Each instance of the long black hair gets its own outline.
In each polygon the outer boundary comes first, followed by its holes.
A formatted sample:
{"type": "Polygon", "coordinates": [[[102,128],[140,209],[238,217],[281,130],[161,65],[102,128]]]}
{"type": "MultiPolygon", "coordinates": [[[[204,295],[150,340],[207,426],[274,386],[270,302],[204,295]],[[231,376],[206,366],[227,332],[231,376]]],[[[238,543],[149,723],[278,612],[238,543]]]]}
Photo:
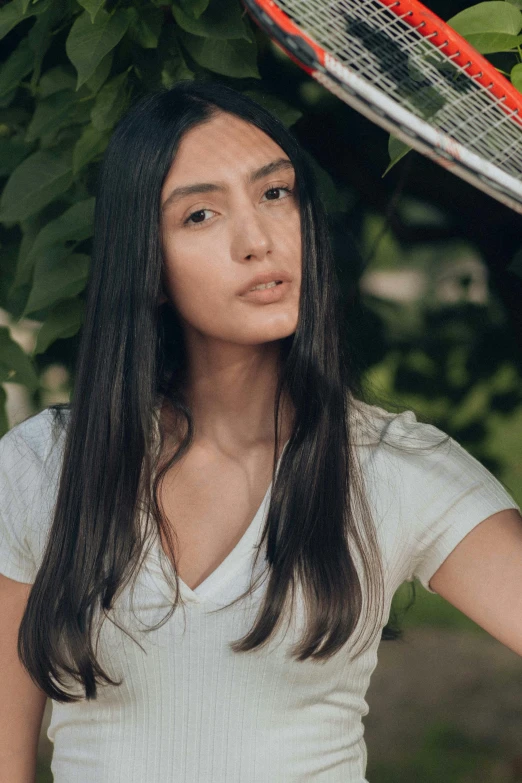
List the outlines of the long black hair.
{"type": "MultiPolygon", "coordinates": [[[[294,425],[274,483],[264,532],[269,579],[256,621],[246,636],[230,644],[235,653],[246,652],[265,644],[279,623],[289,591],[300,585],[307,609],[307,631],[293,651],[297,660],[329,658],[354,636],[359,619],[368,619],[372,637],[382,629],[383,579],[380,554],[354,446],[351,410],[362,394],[343,336],[340,287],[335,271],[326,212],[319,197],[315,176],[297,139],[275,116],[245,95],[217,81],[187,81],[140,98],[114,130],[99,171],[92,257],[85,312],[70,404],[52,406],[55,427],[66,432],[62,464],[52,524],[43,556],[19,630],[18,655],[33,679],[50,698],[64,702],[79,700],[62,687],[65,672],[83,686],[87,700],[95,697],[101,681],[118,686],[97,663],[92,633],[96,611],[106,614],[142,563],[152,521],[156,534],[163,533],[172,563],[176,562],[171,531],[157,501],[158,485],[167,470],[189,450],[195,430],[192,415],[179,382],[186,358],[179,319],[171,303],[158,304],[162,286],[162,253],[160,241],[160,192],[185,132],[224,110],[260,128],[284,150],[295,168],[301,225],[302,278],[298,323],[295,333],[281,340],[281,366],[274,406],[274,475],[280,450],[278,418],[281,393],[288,393],[295,411],[294,425]],[[154,433],[159,400],[176,422],[185,422],[186,430],[170,460],[159,469],[154,433]],[[145,508],[146,528],[138,521],[145,508]]],[[[176,596],[165,622],[182,601],[175,567],[169,573],[176,596]]]]}

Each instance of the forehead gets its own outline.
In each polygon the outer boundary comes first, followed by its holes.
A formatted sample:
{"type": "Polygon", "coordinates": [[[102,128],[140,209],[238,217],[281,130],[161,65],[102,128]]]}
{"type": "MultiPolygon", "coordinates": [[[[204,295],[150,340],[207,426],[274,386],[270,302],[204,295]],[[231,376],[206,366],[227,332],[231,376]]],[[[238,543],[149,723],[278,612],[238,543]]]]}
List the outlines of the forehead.
{"type": "Polygon", "coordinates": [[[234,115],[221,112],[211,119],[190,129],[183,137],[165,182],[165,190],[175,184],[199,180],[208,181],[212,178],[223,180],[246,177],[250,172],[277,157],[287,157],[281,147],[258,127],[249,123],[234,115]]]}

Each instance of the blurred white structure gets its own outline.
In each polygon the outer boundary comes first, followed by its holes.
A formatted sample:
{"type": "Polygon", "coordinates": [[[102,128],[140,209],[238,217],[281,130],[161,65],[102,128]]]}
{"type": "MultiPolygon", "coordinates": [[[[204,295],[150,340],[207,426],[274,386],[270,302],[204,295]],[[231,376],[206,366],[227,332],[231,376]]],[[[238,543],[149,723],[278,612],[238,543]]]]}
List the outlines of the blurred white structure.
{"type": "MultiPolygon", "coordinates": [[[[8,422],[10,428],[14,426],[36,412],[32,403],[28,390],[22,384],[6,382],[2,384],[7,396],[6,411],[8,422]]],[[[56,402],[67,402],[70,396],[65,392],[69,379],[69,374],[65,367],[58,365],[52,365],[45,370],[41,377],[42,391],[42,398],[45,406],[56,402]]],[[[0,326],[7,326],[12,338],[27,354],[31,354],[35,347],[38,330],[42,326],[41,322],[29,319],[23,319],[19,322],[14,322],[9,314],[0,307],[0,326]]]]}
{"type": "Polygon", "coordinates": [[[387,270],[370,270],[361,277],[360,286],[361,292],[402,303],[408,303],[420,300],[430,293],[439,303],[448,303],[464,301],[480,304],[487,304],[489,295],[487,268],[476,256],[470,255],[444,262],[437,266],[433,265],[428,271],[414,268],[403,268],[387,270]]]}

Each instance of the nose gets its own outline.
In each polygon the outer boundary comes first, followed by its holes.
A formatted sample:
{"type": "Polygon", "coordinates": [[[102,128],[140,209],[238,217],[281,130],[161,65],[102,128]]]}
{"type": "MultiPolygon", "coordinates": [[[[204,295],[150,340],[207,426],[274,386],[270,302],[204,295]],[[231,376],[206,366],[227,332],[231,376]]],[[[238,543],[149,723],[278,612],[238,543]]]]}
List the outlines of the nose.
{"type": "Polygon", "coordinates": [[[266,254],[272,250],[272,241],[267,221],[256,209],[254,205],[250,205],[241,209],[235,222],[233,230],[234,234],[232,242],[232,246],[233,257],[239,259],[249,259],[252,257],[263,258],[266,254]]]}

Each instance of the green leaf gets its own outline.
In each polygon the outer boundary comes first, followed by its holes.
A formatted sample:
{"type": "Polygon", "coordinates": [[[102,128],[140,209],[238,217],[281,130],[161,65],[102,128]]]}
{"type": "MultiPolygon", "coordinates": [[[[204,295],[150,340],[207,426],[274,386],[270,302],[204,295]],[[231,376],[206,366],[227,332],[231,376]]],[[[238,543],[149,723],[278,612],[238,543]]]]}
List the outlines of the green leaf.
{"type": "Polygon", "coordinates": [[[39,150],[28,157],[13,171],[4,188],[0,202],[0,222],[8,223],[23,220],[44,207],[69,188],[73,182],[71,154],[61,157],[48,150],[39,150]]]}
{"type": "Polygon", "coordinates": [[[12,1],[0,9],[0,38],[2,38],[15,26],[25,18],[26,14],[26,8],[24,0],[12,0],[12,1]]]}
{"type": "Polygon", "coordinates": [[[2,96],[0,98],[0,108],[4,108],[10,106],[16,95],[17,87],[14,88],[2,96]]]}
{"type": "Polygon", "coordinates": [[[59,65],[47,70],[41,77],[38,87],[38,93],[41,98],[45,98],[54,93],[65,89],[74,90],[76,83],[76,78],[72,69],[68,66],[59,65]]]}
{"type": "Polygon", "coordinates": [[[257,66],[257,49],[256,44],[241,40],[219,40],[195,36],[188,33],[180,33],[180,40],[196,63],[209,70],[223,75],[240,78],[252,77],[261,78],[257,66]]]}
{"type": "MultiPolygon", "coordinates": [[[[16,265],[16,274],[9,293],[9,297],[14,298],[16,295],[21,296],[20,289],[25,288],[30,285],[32,274],[32,269],[25,265],[25,259],[38,233],[44,226],[43,219],[41,213],[37,213],[28,218],[20,222],[20,228],[22,232],[21,240],[19,244],[18,255],[16,265]]],[[[25,295],[24,304],[28,294],[28,289],[25,295]]]]}
{"type": "Polygon", "coordinates": [[[30,294],[22,315],[23,317],[48,307],[55,305],[58,301],[71,298],[81,292],[85,287],[88,277],[90,258],[85,254],[72,254],[64,258],[55,259],[51,256],[45,256],[39,260],[34,270],[33,283],[30,294]]]}
{"type": "MultiPolygon", "coordinates": [[[[24,296],[22,304],[22,309],[24,307],[32,287],[32,281],[35,263],[57,263],[69,257],[74,252],[74,248],[64,245],[57,245],[51,248],[46,248],[41,255],[36,257],[32,256],[32,262],[29,266],[27,259],[27,248],[23,254],[21,246],[15,277],[10,289],[9,294],[13,298],[17,293],[19,297],[24,296]]],[[[37,315],[35,320],[42,320],[37,315]]],[[[27,243],[27,246],[31,245],[29,239],[27,243]]]]}
{"type": "Polygon", "coordinates": [[[104,131],[113,127],[116,123],[123,112],[127,104],[128,92],[127,86],[128,78],[128,70],[112,79],[102,87],[96,98],[95,104],[91,112],[91,118],[93,126],[99,131],[104,131]]]}
{"type": "Polygon", "coordinates": [[[130,23],[128,31],[129,38],[143,48],[148,49],[155,49],[158,45],[159,36],[161,32],[164,16],[161,9],[148,6],[138,12],[136,8],[132,7],[125,10],[130,17],[130,23]]]}
{"type": "Polygon", "coordinates": [[[276,116],[287,127],[292,126],[297,120],[303,116],[303,112],[287,103],[287,102],[272,94],[253,89],[243,90],[244,94],[250,97],[276,116]]]}
{"type": "Polygon", "coordinates": [[[37,103],[36,109],[26,132],[25,140],[29,143],[33,142],[51,131],[69,124],[71,116],[75,108],[77,97],[75,92],[68,90],[63,90],[50,95],[37,103]]]}
{"type": "Polygon", "coordinates": [[[14,277],[16,273],[16,267],[19,244],[19,241],[1,242],[1,269],[2,273],[0,276],[0,307],[12,315],[13,319],[16,320],[18,313],[23,306],[27,295],[27,290],[25,295],[19,296],[18,301],[13,298],[11,288],[14,277]]]}
{"type": "Polygon", "coordinates": [[[510,75],[511,80],[514,87],[522,93],[522,63],[517,63],[512,69],[510,75]]]}
{"type": "MultiPolygon", "coordinates": [[[[76,125],[84,125],[90,122],[90,113],[92,106],[92,101],[77,100],[72,102],[69,114],[60,121],[53,124],[45,129],[41,136],[40,147],[42,149],[52,148],[58,150],[64,146],[72,149],[78,138],[80,130],[76,125]]],[[[77,97],[79,93],[75,93],[77,97]]]]}
{"type": "Polygon", "coordinates": [[[2,110],[0,110],[0,123],[8,126],[11,132],[25,130],[25,126],[26,126],[31,117],[30,113],[20,106],[16,106],[2,110]]]}
{"type": "Polygon", "coordinates": [[[384,177],[398,161],[400,161],[412,148],[408,145],[390,134],[388,144],[388,150],[390,158],[390,163],[382,176],[384,177]]]}
{"type": "Polygon", "coordinates": [[[35,347],[33,355],[40,354],[46,351],[52,343],[59,339],[68,338],[74,336],[78,332],[82,325],[84,318],[84,304],[78,297],[61,301],[52,309],[43,324],[38,333],[35,347]]]}
{"type": "Polygon", "coordinates": [[[112,66],[114,52],[112,50],[101,60],[91,77],[85,82],[86,86],[93,95],[95,95],[107,80],[112,66]]]}
{"type": "Polygon", "coordinates": [[[12,136],[14,137],[0,139],[0,177],[6,177],[26,158],[31,148],[21,137],[12,136]]]}
{"type": "Polygon", "coordinates": [[[522,0],[508,0],[508,2],[516,7],[521,10],[522,10],[522,0]]]}
{"type": "Polygon", "coordinates": [[[49,249],[56,251],[56,246],[72,241],[79,242],[89,238],[93,233],[95,198],[91,197],[74,204],[54,220],[46,224],[38,233],[24,259],[24,266],[32,267],[33,263],[49,249]]]}
{"type": "Polygon", "coordinates": [[[82,7],[89,13],[92,23],[94,23],[96,19],[97,14],[104,4],[105,0],[77,0],[78,4],[82,7]]]}
{"type": "Polygon", "coordinates": [[[202,13],[206,10],[209,4],[209,0],[178,0],[177,5],[184,11],[188,14],[191,14],[196,19],[200,17],[202,13]]]}
{"type": "Polygon", "coordinates": [[[36,391],[39,385],[38,377],[36,373],[31,360],[23,350],[18,343],[13,340],[10,334],[9,328],[5,326],[0,326],[0,382],[10,382],[23,384],[31,391],[36,391]]]}
{"type": "Polygon", "coordinates": [[[34,15],[39,15],[46,12],[49,8],[49,0],[42,0],[36,4],[27,5],[27,0],[12,0],[0,9],[0,40],[4,37],[18,24],[22,21],[34,15]]]}
{"type": "Polygon", "coordinates": [[[54,0],[49,11],[38,18],[30,30],[27,37],[30,46],[34,54],[34,59],[33,72],[31,80],[31,89],[34,90],[40,78],[42,65],[44,57],[52,41],[52,31],[55,24],[62,18],[66,11],[66,4],[65,0],[54,0]]]}
{"type": "Polygon", "coordinates": [[[167,56],[162,57],[161,84],[169,90],[177,81],[194,78],[194,72],[188,67],[178,42],[173,38],[169,43],[167,56]]]}
{"type": "Polygon", "coordinates": [[[27,37],[24,37],[17,47],[3,64],[0,68],[0,95],[5,95],[18,85],[27,74],[32,71],[34,62],[34,54],[29,45],[27,37]]]}
{"type": "Polygon", "coordinates": [[[514,49],[522,43],[522,36],[500,33],[483,33],[479,34],[469,34],[463,37],[478,51],[483,54],[487,54],[499,52],[510,51],[514,49]]]}
{"type": "Polygon", "coordinates": [[[172,6],[172,13],[178,25],[185,31],[194,35],[217,39],[245,39],[250,42],[252,41],[251,35],[244,21],[242,8],[238,0],[211,0],[207,10],[197,18],[175,5],[172,6]]]}
{"type": "Polygon", "coordinates": [[[75,21],[69,33],[66,43],[66,54],[77,70],[78,76],[77,89],[93,75],[100,62],[121,40],[129,25],[129,18],[124,10],[117,10],[109,15],[104,9],[100,9],[93,24],[91,21],[88,12],[84,11],[75,21]]]}
{"type": "Polygon", "coordinates": [[[492,0],[485,2],[481,2],[462,11],[447,21],[447,24],[465,38],[470,34],[491,33],[504,33],[516,36],[522,29],[522,14],[515,6],[503,0],[492,0]]]}
{"type": "Polygon", "coordinates": [[[111,134],[107,131],[100,130],[90,124],[84,130],[81,136],[76,143],[73,152],[73,174],[75,175],[86,165],[99,155],[103,153],[106,148],[111,134]]]}

